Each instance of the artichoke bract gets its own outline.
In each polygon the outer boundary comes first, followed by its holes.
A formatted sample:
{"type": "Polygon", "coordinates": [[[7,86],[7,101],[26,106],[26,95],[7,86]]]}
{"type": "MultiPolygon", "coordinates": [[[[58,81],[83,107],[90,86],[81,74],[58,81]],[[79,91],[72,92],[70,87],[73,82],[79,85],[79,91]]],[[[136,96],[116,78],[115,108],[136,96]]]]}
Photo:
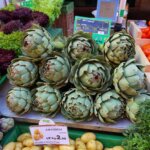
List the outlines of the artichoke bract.
{"type": "Polygon", "coordinates": [[[79,90],[78,90],[74,88],[70,90],[65,93],[63,99],[61,103],[61,112],[64,116],[65,117],[72,120],[79,122],[82,121],[91,120],[93,117],[93,102],[92,98],[88,95],[79,90]]]}
{"type": "Polygon", "coordinates": [[[65,86],[65,85],[68,81],[71,68],[71,67],[67,58],[62,55],[57,53],[53,53],[52,55],[45,60],[43,60],[43,62],[39,70],[40,75],[41,79],[42,80],[49,83],[51,86],[59,88],[63,86],[65,86]]]}
{"type": "Polygon", "coordinates": [[[150,93],[142,92],[144,93],[141,93],[135,97],[132,98],[127,101],[126,109],[126,113],[128,117],[133,123],[137,121],[137,117],[139,110],[141,104],[146,101],[150,101],[150,93]]]}
{"type": "Polygon", "coordinates": [[[125,107],[124,108],[124,104],[123,100],[124,101],[115,91],[116,90],[109,90],[101,94],[98,94],[96,97],[96,99],[94,105],[94,112],[97,118],[98,117],[100,121],[100,122],[105,123],[109,122],[110,123],[115,123],[117,119],[122,118],[124,113],[125,107]]]}
{"type": "Polygon", "coordinates": [[[7,75],[9,80],[12,85],[23,87],[29,87],[33,85],[38,77],[38,68],[33,62],[29,60],[15,59],[14,59],[9,66],[7,70],[7,75]]]}
{"type": "Polygon", "coordinates": [[[0,121],[0,128],[2,132],[6,132],[12,128],[13,126],[14,128],[14,119],[12,118],[1,118],[0,121]]]}
{"type": "Polygon", "coordinates": [[[107,62],[113,67],[117,67],[121,62],[125,62],[126,61],[130,58],[134,58],[135,54],[135,43],[133,37],[131,37],[128,33],[124,32],[117,32],[110,36],[110,37],[105,43],[103,49],[104,56],[107,62]]]}
{"type": "Polygon", "coordinates": [[[31,91],[30,93],[29,89],[21,87],[15,87],[9,91],[7,95],[7,102],[6,100],[8,108],[13,112],[17,113],[17,114],[21,115],[26,113],[30,110],[33,99],[32,98],[31,91]]]}
{"type": "Polygon", "coordinates": [[[91,35],[89,33],[85,33],[81,31],[79,32],[78,32],[74,34],[70,37],[68,38],[66,46],[65,51],[70,60],[73,62],[80,58],[87,53],[90,54],[96,54],[98,52],[97,49],[98,48],[95,42],[94,40],[93,42],[91,35]]]}
{"type": "Polygon", "coordinates": [[[72,69],[72,81],[77,89],[81,90],[91,95],[96,95],[94,94],[102,92],[104,91],[110,86],[112,82],[111,81],[111,68],[105,63],[107,62],[102,61],[102,59],[98,57],[93,57],[95,58],[84,58],[75,64],[75,65],[72,69]]]}
{"type": "Polygon", "coordinates": [[[59,90],[58,90],[54,88],[49,85],[43,85],[41,86],[36,88],[33,93],[34,93],[33,96],[33,100],[34,98],[33,102],[32,109],[35,111],[44,113],[50,115],[52,117],[54,117],[59,110],[60,108],[60,103],[62,99],[62,97],[59,90]]]}
{"type": "Polygon", "coordinates": [[[48,56],[52,52],[54,48],[52,43],[52,39],[47,30],[46,30],[42,27],[38,26],[34,26],[33,28],[26,31],[25,36],[23,41],[22,54],[29,57],[34,58],[44,58],[48,56]]]}
{"type": "Polygon", "coordinates": [[[144,88],[146,88],[146,76],[142,69],[144,68],[140,65],[136,63],[134,59],[132,59],[122,63],[114,70],[113,80],[113,84],[117,93],[121,95],[124,98],[128,100],[128,99],[133,97],[139,94],[139,92],[143,91],[144,88]]]}

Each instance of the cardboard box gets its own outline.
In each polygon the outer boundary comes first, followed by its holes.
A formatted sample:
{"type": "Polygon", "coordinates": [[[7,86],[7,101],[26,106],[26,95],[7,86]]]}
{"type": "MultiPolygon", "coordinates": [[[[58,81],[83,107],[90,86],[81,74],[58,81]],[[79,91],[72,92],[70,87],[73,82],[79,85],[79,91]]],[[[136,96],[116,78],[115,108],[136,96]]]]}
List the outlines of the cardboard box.
{"type": "Polygon", "coordinates": [[[144,67],[145,65],[145,72],[150,72],[150,63],[143,51],[142,52],[141,46],[145,45],[146,44],[150,44],[150,39],[137,39],[135,40],[136,44],[136,58],[135,58],[137,62],[143,65],[144,67]]]}
{"type": "Polygon", "coordinates": [[[134,39],[139,38],[143,37],[142,36],[142,33],[140,29],[135,23],[134,21],[130,21],[129,24],[128,32],[132,35],[134,39]]]}
{"type": "Polygon", "coordinates": [[[148,81],[146,81],[147,87],[148,92],[150,92],[150,62],[149,61],[142,50],[141,47],[142,46],[146,44],[150,44],[150,39],[136,39],[136,58],[135,56],[136,61],[146,67],[145,68],[144,70],[147,78],[146,80],[148,81]]]}

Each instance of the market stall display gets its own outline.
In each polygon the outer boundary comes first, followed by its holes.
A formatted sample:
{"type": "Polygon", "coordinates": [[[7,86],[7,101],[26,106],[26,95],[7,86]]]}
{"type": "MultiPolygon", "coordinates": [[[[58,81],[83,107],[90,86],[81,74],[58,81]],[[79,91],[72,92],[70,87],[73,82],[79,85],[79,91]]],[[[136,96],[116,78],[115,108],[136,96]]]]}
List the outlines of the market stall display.
{"type": "MultiPolygon", "coordinates": [[[[0,10],[0,85],[6,78],[6,72],[8,80],[4,85],[0,87],[0,101],[1,99],[0,111],[4,117],[13,117],[19,121],[40,124],[37,126],[21,125],[17,125],[9,132],[3,138],[3,134],[9,130],[14,126],[14,120],[11,118],[0,118],[0,142],[4,150],[147,150],[150,148],[149,127],[150,86],[148,85],[150,78],[149,70],[150,68],[149,55],[150,43],[149,39],[150,27],[148,22],[148,27],[140,29],[137,27],[137,32],[133,34],[133,38],[127,31],[114,32],[110,36],[102,45],[98,45],[97,41],[93,37],[92,33],[86,33],[79,31],[67,37],[60,34],[54,37],[55,32],[52,27],[55,20],[60,14],[63,0],[31,0],[29,8],[20,6],[26,4],[20,1],[14,0],[7,6],[0,10]],[[54,134],[51,130],[52,124],[45,121],[49,120],[53,123],[54,127],[63,126],[61,131],[64,131],[67,138],[69,133],[69,145],[64,145],[67,140],[63,143],[56,145],[48,145],[50,141],[51,136],[47,133],[54,134]],[[111,134],[114,132],[121,133],[126,130],[124,136],[115,136],[111,134]],[[102,133],[93,133],[97,131],[104,131],[108,134],[102,133]],[[37,130],[44,127],[44,132],[37,130]],[[79,129],[86,129],[89,131],[79,131],[79,129]],[[43,140],[41,145],[36,141],[43,140]],[[46,143],[45,139],[48,140],[47,146],[46,143]],[[130,129],[128,125],[132,125],[130,129]],[[43,118],[48,119],[43,121],[43,118]],[[76,129],[70,129],[71,127],[76,129]]],[[[131,20],[131,26],[136,27],[136,26],[131,20]]],[[[99,34],[103,34],[99,30],[99,34]]],[[[110,26],[105,29],[110,29],[110,26]]]]}
{"type": "MultiPolygon", "coordinates": [[[[97,150],[96,149],[96,145],[98,150],[102,150],[105,148],[114,148],[114,150],[119,150],[116,148],[120,148],[120,150],[123,150],[121,144],[124,139],[124,137],[123,136],[115,135],[108,135],[103,133],[99,133],[89,132],[78,130],[69,129],[69,135],[72,149],[70,150],[75,150],[75,146],[77,150],[81,149],[79,148],[83,149],[83,145],[86,149],[88,145],[89,150],[91,146],[95,147],[95,149],[93,150],[97,150]]],[[[32,145],[33,147],[33,143],[31,139],[31,135],[29,134],[29,130],[28,125],[17,125],[14,129],[14,130],[9,133],[9,139],[8,137],[8,133],[4,138],[6,139],[2,143],[7,146],[7,144],[11,144],[15,147],[18,142],[20,142],[27,141],[23,143],[26,145],[31,144],[30,145],[30,149],[32,145]],[[29,144],[29,140],[30,140],[30,142],[29,144]]],[[[65,150],[69,149],[71,147],[68,145],[63,145],[59,146],[56,146],[62,149],[65,148],[65,150]]],[[[48,148],[53,150],[52,147],[57,147],[55,146],[49,146],[48,148]]],[[[41,147],[38,147],[43,150],[41,145],[41,147]]],[[[14,150],[13,148],[12,150],[14,150]]]]}
{"type": "Polygon", "coordinates": [[[108,55],[114,56],[118,50],[120,53],[117,59],[122,60],[116,65],[111,67],[109,62],[105,57],[104,51],[99,51],[98,46],[92,39],[91,34],[80,32],[76,33],[67,39],[67,43],[65,40],[61,40],[55,43],[47,31],[43,27],[37,26],[33,26],[32,28],[26,31],[24,40],[23,41],[22,49],[23,55],[19,58],[12,61],[8,68],[8,77],[12,86],[21,86],[18,90],[14,87],[7,95],[7,106],[14,112],[20,115],[30,110],[42,113],[52,117],[61,112],[63,116],[76,122],[80,122],[90,120],[92,119],[94,115],[99,118],[99,121],[103,123],[114,123],[121,118],[126,118],[125,111],[126,102],[130,98],[135,97],[142,91],[146,90],[146,77],[142,66],[136,63],[134,59],[135,49],[134,39],[125,32],[115,33],[111,36],[117,38],[113,40],[109,39],[104,45],[104,50],[107,46],[108,55]],[[29,97],[23,97],[22,91],[27,91],[29,97]],[[118,44],[116,51],[112,50],[113,46],[117,45],[118,44]],[[127,54],[130,54],[128,50],[132,51],[130,57],[126,57],[127,54]],[[16,91],[20,96],[20,98],[16,97],[16,91]],[[110,87],[111,91],[107,91],[110,87]],[[18,100],[22,98],[22,102],[18,100]],[[108,41],[110,41],[110,47],[108,41]],[[57,50],[55,47],[57,44],[57,50]],[[105,108],[109,107],[109,109],[105,108]]]}
{"type": "MultiPolygon", "coordinates": [[[[13,59],[14,57],[18,57],[21,54],[22,42],[24,35],[24,31],[32,27],[33,25],[38,24],[41,26],[45,27],[49,27],[55,19],[59,16],[60,12],[63,2],[62,0],[55,1],[54,6],[54,11],[52,8],[48,8],[48,10],[45,9],[44,5],[46,4],[47,6],[47,1],[42,1],[42,3],[35,0],[36,5],[32,5],[36,7],[32,8],[19,7],[19,8],[12,4],[16,4],[17,2],[18,1],[13,1],[5,7],[0,10],[0,50],[1,48],[0,55],[2,55],[4,57],[8,57],[7,54],[15,52],[13,59]],[[43,6],[44,8],[44,9],[41,7],[38,6],[43,6]],[[2,52],[2,51],[6,51],[7,52],[2,52]],[[57,5],[57,9],[56,7],[57,5]]],[[[6,73],[7,66],[10,64],[8,62],[6,66],[6,62],[1,62],[0,74],[3,75],[7,74],[6,73]]],[[[9,56],[9,60],[5,60],[5,61],[10,62],[11,60],[9,56]]]]}

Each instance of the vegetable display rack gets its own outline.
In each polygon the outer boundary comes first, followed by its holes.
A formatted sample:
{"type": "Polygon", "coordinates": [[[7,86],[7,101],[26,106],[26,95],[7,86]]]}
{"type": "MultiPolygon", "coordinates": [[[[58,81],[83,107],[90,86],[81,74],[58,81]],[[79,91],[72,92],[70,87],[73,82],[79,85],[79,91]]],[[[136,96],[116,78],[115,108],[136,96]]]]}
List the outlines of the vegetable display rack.
{"type": "MultiPolygon", "coordinates": [[[[98,119],[94,119],[91,121],[79,122],[75,122],[64,118],[61,114],[57,114],[55,118],[50,118],[56,123],[62,125],[62,124],[72,128],[81,129],[86,129],[96,131],[103,131],[108,132],[121,133],[131,125],[131,122],[126,119],[123,119],[119,121],[118,120],[116,124],[104,124],[99,122],[98,119]]],[[[47,117],[46,115],[34,112],[32,112],[32,111],[24,115],[20,116],[16,115],[16,114],[11,112],[7,106],[6,101],[6,96],[8,91],[11,87],[11,85],[7,81],[2,87],[0,91],[0,99],[1,103],[0,108],[2,115],[12,117],[16,120],[21,122],[34,123],[38,123],[40,119],[47,117]]]]}

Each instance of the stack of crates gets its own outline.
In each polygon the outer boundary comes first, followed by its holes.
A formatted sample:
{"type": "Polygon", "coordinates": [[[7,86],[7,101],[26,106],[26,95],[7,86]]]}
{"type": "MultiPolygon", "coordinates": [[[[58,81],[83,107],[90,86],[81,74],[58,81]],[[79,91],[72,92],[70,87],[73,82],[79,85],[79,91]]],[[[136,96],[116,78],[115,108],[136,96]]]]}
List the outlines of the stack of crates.
{"type": "Polygon", "coordinates": [[[63,32],[64,36],[68,36],[73,34],[74,26],[74,2],[65,2],[63,6],[61,11],[61,15],[59,17],[55,22],[53,26],[54,27],[58,28],[62,28],[63,30],[63,32]]]}

